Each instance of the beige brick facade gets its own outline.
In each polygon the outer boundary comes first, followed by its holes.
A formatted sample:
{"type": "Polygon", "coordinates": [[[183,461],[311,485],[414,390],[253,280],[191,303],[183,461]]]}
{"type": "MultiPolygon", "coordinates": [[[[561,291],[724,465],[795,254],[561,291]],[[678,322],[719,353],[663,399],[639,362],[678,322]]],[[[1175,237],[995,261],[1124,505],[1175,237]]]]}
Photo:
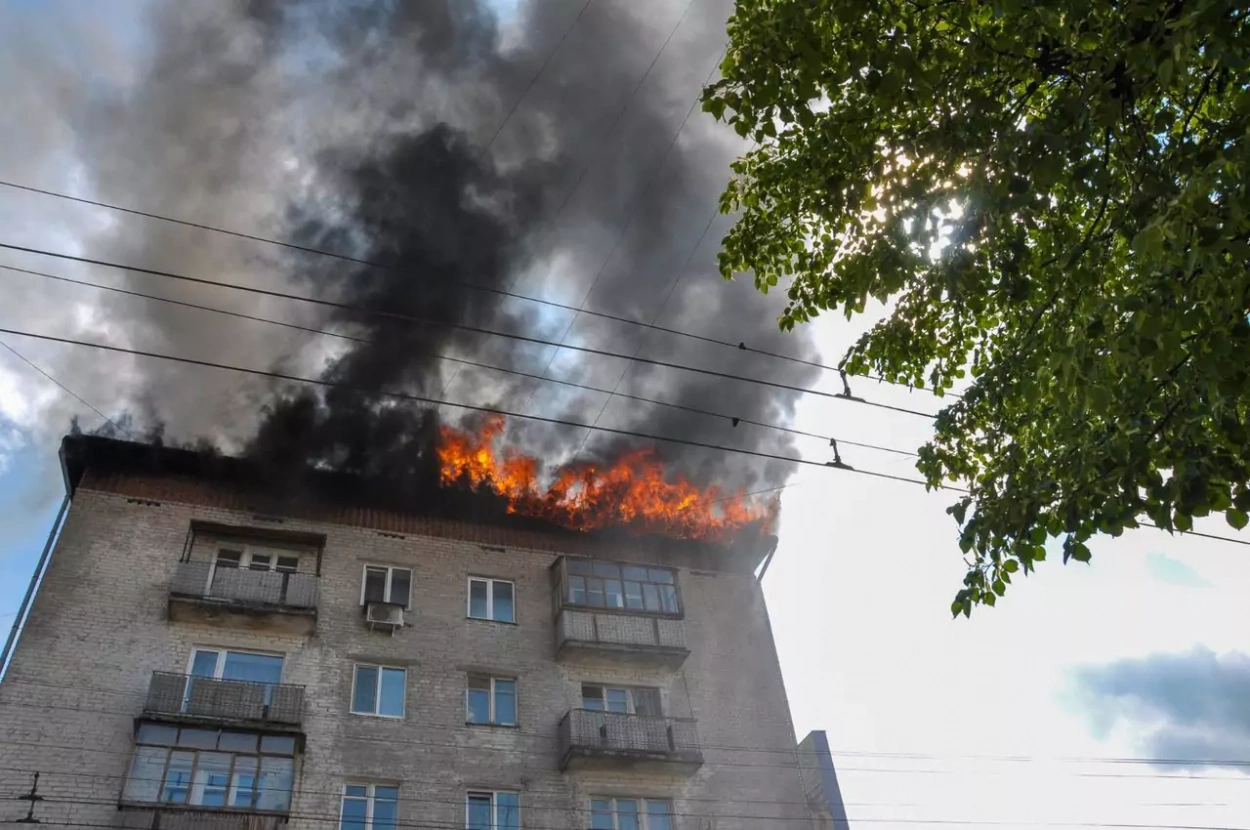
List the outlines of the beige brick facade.
{"type": "MultiPolygon", "coordinates": [[[[550,566],[571,546],[566,534],[544,547],[542,534],[491,531],[490,544],[449,531],[428,534],[384,532],[367,525],[264,516],[207,503],[135,497],[136,490],[88,476],[79,486],[0,692],[0,793],[0,822],[25,816],[28,803],[10,798],[29,788],[31,771],[41,774],[35,814],[47,826],[134,826],[118,804],[152,671],[186,672],[192,647],[205,645],[283,653],[283,682],[305,686],[304,750],[297,763],[289,826],[311,830],[336,827],[343,783],[350,780],[399,783],[401,825],[441,830],[464,827],[466,790],[519,791],[522,826],[534,830],[590,827],[590,796],[639,796],[672,799],[675,828],[709,830],[805,828],[809,820],[782,680],[761,591],[750,573],[678,567],[687,658],[678,668],[638,666],[610,659],[574,665],[558,664],[550,566]],[[323,535],[315,632],[305,637],[256,624],[249,627],[169,621],[169,596],[192,521],[323,535]],[[582,682],[659,687],[664,716],[693,719],[704,762],[690,775],[625,764],[562,773],[557,729],[565,713],[580,706],[582,682]],[[412,606],[403,628],[393,635],[366,629],[359,608],[364,564],[390,564],[412,569],[412,606]],[[405,715],[401,721],[348,714],[354,664],[358,662],[407,667],[405,715]],[[519,723],[515,728],[465,725],[464,695],[469,672],[517,678],[519,723]],[[516,624],[467,619],[467,579],[471,574],[515,582],[516,624]]],[[[674,560],[617,542],[618,561],[674,560]]],[[[612,551],[598,548],[587,553],[608,560],[612,551]]]]}

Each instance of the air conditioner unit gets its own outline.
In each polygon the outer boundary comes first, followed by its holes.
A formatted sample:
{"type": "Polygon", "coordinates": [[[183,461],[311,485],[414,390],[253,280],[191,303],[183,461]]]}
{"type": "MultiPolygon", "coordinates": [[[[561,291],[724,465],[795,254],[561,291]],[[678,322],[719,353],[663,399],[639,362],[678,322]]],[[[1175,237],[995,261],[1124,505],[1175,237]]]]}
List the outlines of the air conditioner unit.
{"type": "Polygon", "coordinates": [[[389,630],[393,635],[395,630],[403,626],[403,617],[404,607],[398,604],[376,601],[366,603],[366,624],[371,629],[389,630]]]}

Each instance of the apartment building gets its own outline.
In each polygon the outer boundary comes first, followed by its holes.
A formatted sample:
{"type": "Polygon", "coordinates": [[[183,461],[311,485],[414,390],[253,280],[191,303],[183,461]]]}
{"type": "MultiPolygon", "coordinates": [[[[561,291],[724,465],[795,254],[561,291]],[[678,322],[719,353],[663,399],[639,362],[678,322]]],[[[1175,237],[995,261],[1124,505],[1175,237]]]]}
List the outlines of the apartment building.
{"type": "Polygon", "coordinates": [[[812,821],[766,609],[754,573],[768,542],[721,545],[570,531],[529,520],[388,510],[369,505],[343,478],[313,473],[289,489],[259,486],[245,462],[94,437],[70,436],[61,449],[70,504],[0,691],[0,822],[30,818],[50,827],[114,827],[221,830],[427,828],[431,830],[672,830],[797,830],[812,821]]]}

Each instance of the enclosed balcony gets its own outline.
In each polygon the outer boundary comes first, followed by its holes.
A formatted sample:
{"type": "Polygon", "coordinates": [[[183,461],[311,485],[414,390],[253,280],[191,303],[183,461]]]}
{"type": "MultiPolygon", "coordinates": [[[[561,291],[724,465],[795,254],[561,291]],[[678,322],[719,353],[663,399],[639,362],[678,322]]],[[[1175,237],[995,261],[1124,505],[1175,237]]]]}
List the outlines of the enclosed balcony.
{"type": "Polygon", "coordinates": [[[680,667],[688,655],[680,597],[674,570],[564,557],[553,568],[556,651],[556,661],[567,663],[607,661],[673,669],[680,667]]]}
{"type": "Polygon", "coordinates": [[[243,567],[218,561],[179,561],[169,596],[168,613],[170,620],[272,630],[299,635],[309,635],[315,630],[317,614],[318,576],[289,568],[265,569],[255,566],[243,567]]]}
{"type": "Polygon", "coordinates": [[[121,828],[134,828],[138,830],[282,830],[288,826],[289,817],[284,814],[271,814],[240,810],[222,810],[186,808],[176,806],[124,805],[114,826],[121,828]]]}
{"type": "Polygon", "coordinates": [[[231,680],[164,672],[153,672],[143,712],[146,717],[184,722],[198,722],[241,725],[294,731],[301,728],[305,688],[298,685],[231,680]]]}
{"type": "Polygon", "coordinates": [[[608,712],[585,709],[572,709],[560,722],[561,770],[584,769],[609,770],[627,768],[642,768],[648,771],[690,776],[703,764],[703,756],[698,746],[695,722],[689,719],[608,712]]]}

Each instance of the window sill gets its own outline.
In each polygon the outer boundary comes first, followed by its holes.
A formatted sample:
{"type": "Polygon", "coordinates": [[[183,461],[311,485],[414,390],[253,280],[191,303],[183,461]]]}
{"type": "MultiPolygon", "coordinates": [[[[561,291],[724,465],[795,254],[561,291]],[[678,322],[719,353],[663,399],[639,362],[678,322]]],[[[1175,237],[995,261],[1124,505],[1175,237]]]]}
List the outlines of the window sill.
{"type": "Polygon", "coordinates": [[[470,616],[466,616],[465,620],[482,623],[487,623],[499,625],[514,626],[514,627],[518,625],[515,621],[506,621],[475,617],[470,616]]]}
{"type": "Polygon", "coordinates": [[[466,721],[465,725],[469,727],[480,728],[505,729],[515,730],[520,728],[519,724],[508,724],[486,723],[466,721]]]}
{"type": "Polygon", "coordinates": [[[405,715],[390,715],[349,711],[349,715],[353,717],[373,719],[376,720],[401,721],[405,719],[405,715]]]}

